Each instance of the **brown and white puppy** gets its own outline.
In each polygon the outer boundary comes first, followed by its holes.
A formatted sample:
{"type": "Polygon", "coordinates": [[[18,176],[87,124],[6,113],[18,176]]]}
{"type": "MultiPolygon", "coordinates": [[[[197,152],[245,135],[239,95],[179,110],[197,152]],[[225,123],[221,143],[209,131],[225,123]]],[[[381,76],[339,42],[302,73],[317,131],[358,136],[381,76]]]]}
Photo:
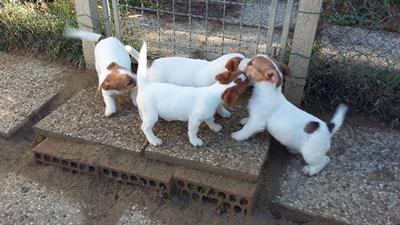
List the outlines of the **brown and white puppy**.
{"type": "Polygon", "coordinates": [[[249,117],[242,120],[241,122],[245,126],[240,130],[231,134],[232,138],[238,141],[244,140],[256,133],[266,129],[272,136],[289,149],[293,153],[298,153],[302,155],[307,165],[303,168],[303,172],[308,175],[314,175],[323,169],[329,161],[329,157],[325,155],[330,148],[331,139],[334,133],[339,129],[343,122],[348,107],[343,104],[339,105],[331,121],[326,123],[314,116],[296,107],[286,99],[282,92],[282,85],[284,77],[290,75],[290,70],[284,65],[265,55],[259,55],[252,59],[246,70],[246,74],[253,83],[254,89],[248,105],[249,117]]]}
{"type": "MultiPolygon", "coordinates": [[[[102,35],[90,32],[74,29],[68,26],[65,33],[65,36],[98,42],[95,48],[95,65],[99,81],[97,92],[97,94],[101,91],[106,106],[105,115],[107,118],[116,112],[115,97],[117,95],[125,94],[127,92],[131,92],[136,86],[136,75],[131,70],[131,62],[129,54],[126,51],[123,44],[117,39],[113,37],[102,39],[102,35]]],[[[135,105],[135,99],[132,99],[134,103],[135,105]]]]}

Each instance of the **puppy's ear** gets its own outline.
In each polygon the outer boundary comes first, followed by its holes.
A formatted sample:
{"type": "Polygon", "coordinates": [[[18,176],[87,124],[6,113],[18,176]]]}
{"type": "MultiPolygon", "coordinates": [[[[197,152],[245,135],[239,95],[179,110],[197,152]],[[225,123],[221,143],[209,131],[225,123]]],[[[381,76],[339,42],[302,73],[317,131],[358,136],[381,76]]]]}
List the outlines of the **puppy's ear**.
{"type": "Polygon", "coordinates": [[[224,84],[228,84],[232,82],[234,80],[241,74],[238,70],[233,72],[227,71],[226,71],[222,73],[217,75],[215,78],[219,83],[224,84]]]}
{"type": "Polygon", "coordinates": [[[292,77],[292,72],[287,65],[281,63],[280,65],[279,65],[282,72],[285,78],[286,77],[292,77]]]}
{"type": "Polygon", "coordinates": [[[107,66],[107,70],[110,70],[115,67],[118,68],[119,66],[117,63],[113,62],[111,63],[107,66]]]}
{"type": "Polygon", "coordinates": [[[221,97],[225,104],[232,106],[234,102],[238,99],[239,95],[235,90],[233,87],[231,87],[227,89],[222,93],[221,97]]]}
{"type": "Polygon", "coordinates": [[[227,70],[232,72],[238,70],[239,65],[242,59],[243,58],[238,57],[234,57],[234,58],[229,59],[225,65],[225,67],[227,70]]]}

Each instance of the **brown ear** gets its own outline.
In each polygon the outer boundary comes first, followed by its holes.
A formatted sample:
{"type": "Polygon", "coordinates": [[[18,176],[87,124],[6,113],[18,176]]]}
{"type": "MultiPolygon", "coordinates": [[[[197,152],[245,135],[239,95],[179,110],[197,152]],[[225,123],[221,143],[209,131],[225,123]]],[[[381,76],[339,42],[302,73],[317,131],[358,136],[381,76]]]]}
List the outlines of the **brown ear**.
{"type": "Polygon", "coordinates": [[[215,78],[219,83],[224,84],[228,84],[232,82],[235,79],[242,73],[238,70],[233,72],[227,71],[226,71],[222,73],[217,75],[215,78]]]}
{"type": "Polygon", "coordinates": [[[280,65],[279,65],[282,72],[285,78],[286,77],[292,77],[292,72],[287,65],[281,63],[280,65]]]}
{"type": "Polygon", "coordinates": [[[229,59],[225,65],[225,67],[227,70],[232,72],[238,70],[239,65],[242,59],[243,58],[238,57],[234,57],[234,58],[229,59]]]}
{"type": "Polygon", "coordinates": [[[238,85],[236,85],[225,90],[221,96],[221,97],[225,103],[232,106],[237,100],[241,94],[245,92],[247,89],[249,84],[249,80],[247,79],[243,81],[240,79],[238,79],[234,82],[238,85]]]}
{"type": "Polygon", "coordinates": [[[107,66],[107,70],[110,70],[115,67],[119,67],[119,65],[117,63],[113,62],[111,63],[107,66]]]}

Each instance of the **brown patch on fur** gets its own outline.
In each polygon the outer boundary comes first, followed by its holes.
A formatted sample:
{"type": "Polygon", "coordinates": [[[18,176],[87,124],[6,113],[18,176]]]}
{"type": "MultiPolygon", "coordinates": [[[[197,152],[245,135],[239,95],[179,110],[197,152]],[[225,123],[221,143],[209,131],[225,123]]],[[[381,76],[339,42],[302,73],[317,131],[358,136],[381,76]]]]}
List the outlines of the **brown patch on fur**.
{"type": "Polygon", "coordinates": [[[226,71],[218,75],[214,78],[222,84],[227,84],[231,82],[237,78],[241,73],[241,71],[239,71],[239,65],[242,59],[243,58],[238,57],[234,57],[234,58],[229,59],[225,65],[226,71]]]}
{"type": "Polygon", "coordinates": [[[320,125],[319,122],[315,121],[310,121],[309,124],[308,122],[304,128],[304,131],[309,134],[313,133],[315,131],[319,128],[320,125]]]}
{"type": "Polygon", "coordinates": [[[247,79],[243,81],[240,79],[236,79],[235,81],[236,85],[231,87],[227,89],[222,93],[221,97],[225,103],[229,105],[233,105],[236,102],[240,95],[246,91],[249,85],[249,80],[247,79]]]}
{"type": "Polygon", "coordinates": [[[327,123],[327,127],[330,133],[332,133],[333,130],[335,126],[335,124],[331,122],[329,123],[327,123]]]}
{"type": "MultiPolygon", "coordinates": [[[[273,64],[267,59],[261,56],[255,56],[249,63],[246,70],[246,74],[250,77],[256,81],[260,82],[261,81],[268,81],[272,83],[275,83],[277,88],[283,84],[283,81],[278,72],[275,68],[273,64]]],[[[283,64],[279,64],[276,60],[271,58],[271,60],[273,60],[276,65],[279,65],[281,71],[284,77],[290,76],[291,75],[291,71],[290,70],[287,66],[283,64]]]]}
{"type": "Polygon", "coordinates": [[[98,88],[96,94],[97,96],[101,89],[108,90],[113,90],[122,91],[131,89],[135,87],[136,85],[136,80],[127,74],[121,73],[119,69],[123,69],[124,68],[114,62],[113,62],[106,68],[111,71],[110,72],[102,83],[98,88]]]}

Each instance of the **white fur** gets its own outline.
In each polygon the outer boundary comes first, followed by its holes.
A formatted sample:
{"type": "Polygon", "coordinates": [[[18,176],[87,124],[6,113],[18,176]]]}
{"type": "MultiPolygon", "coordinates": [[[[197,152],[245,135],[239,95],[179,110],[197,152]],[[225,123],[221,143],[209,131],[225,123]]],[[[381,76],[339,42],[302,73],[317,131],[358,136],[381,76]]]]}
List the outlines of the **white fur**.
{"type": "Polygon", "coordinates": [[[256,133],[267,129],[272,136],[288,148],[290,152],[302,154],[305,161],[308,165],[303,168],[303,172],[309,175],[313,175],[321,171],[329,161],[329,157],[325,155],[330,148],[331,139],[333,135],[341,126],[347,110],[347,106],[341,104],[336,111],[332,120],[336,127],[330,133],[326,123],[314,116],[298,108],[288,101],[282,93],[281,87],[276,88],[275,84],[265,81],[260,82],[254,82],[254,86],[253,93],[248,105],[249,117],[241,120],[244,127],[239,131],[232,133],[232,138],[238,141],[244,140],[256,133]],[[319,122],[319,128],[310,134],[306,133],[303,128],[311,121],[319,122]]]}
{"type": "Polygon", "coordinates": [[[195,146],[200,146],[204,143],[197,135],[199,125],[204,121],[212,131],[218,132],[223,128],[214,122],[214,115],[217,108],[222,105],[221,94],[229,87],[235,85],[233,82],[227,85],[222,85],[217,82],[208,87],[184,87],[173,84],[147,81],[147,48],[145,42],[141,49],[139,58],[138,75],[138,89],[137,102],[141,118],[143,122],[141,128],[149,142],[153,145],[159,145],[163,142],[153,134],[152,128],[160,117],[168,121],[188,121],[188,134],[190,143],[195,146]]]}
{"type": "MultiPolygon", "coordinates": [[[[243,59],[239,66],[239,70],[243,71],[250,60],[249,59],[245,59],[243,55],[239,53],[233,53],[231,54],[226,54],[212,61],[179,57],[165,57],[154,60],[146,75],[146,79],[149,81],[155,82],[175,84],[180,86],[197,87],[206,87],[216,83],[215,76],[225,71],[225,65],[229,59],[239,57],[243,59]]],[[[126,44],[125,48],[130,54],[134,58],[138,61],[139,53],[132,47],[126,44]]],[[[221,105],[217,111],[220,116],[226,118],[232,114],[221,105]]]]}
{"type": "MultiPolygon", "coordinates": [[[[94,52],[95,56],[95,64],[96,70],[98,74],[99,88],[110,72],[107,68],[113,61],[125,69],[120,69],[122,73],[126,74],[136,79],[136,75],[131,71],[131,61],[129,55],[126,51],[123,44],[116,38],[112,37],[108,37],[100,41],[96,44],[94,52]]],[[[106,90],[102,89],[102,95],[106,106],[105,113],[106,118],[116,112],[115,96],[124,94],[129,91],[129,92],[134,93],[130,90],[125,91],[111,90],[106,90]]],[[[69,27],[68,26],[64,34],[64,35],[68,37],[77,38],[96,42],[100,39],[101,35],[96,33],[79,30],[69,27]]],[[[132,97],[133,103],[136,104],[135,100],[137,96],[132,97]]]]}

